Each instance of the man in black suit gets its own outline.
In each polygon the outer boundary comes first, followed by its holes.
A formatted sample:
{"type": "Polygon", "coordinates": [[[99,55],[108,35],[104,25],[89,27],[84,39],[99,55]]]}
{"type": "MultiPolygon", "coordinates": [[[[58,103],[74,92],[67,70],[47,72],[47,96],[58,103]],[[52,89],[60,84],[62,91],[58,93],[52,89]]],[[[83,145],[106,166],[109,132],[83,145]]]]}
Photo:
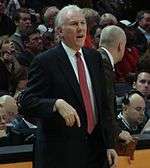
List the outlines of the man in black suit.
{"type": "MultiPolygon", "coordinates": [[[[104,76],[105,80],[103,80],[104,84],[103,85],[107,88],[108,88],[105,93],[105,95],[107,99],[107,103],[105,109],[105,110],[109,111],[113,111],[113,113],[117,113],[115,111],[115,95],[114,88],[115,70],[114,65],[118,62],[122,60],[124,53],[126,41],[126,36],[124,31],[120,27],[113,25],[112,25],[104,28],[101,33],[99,46],[99,50],[102,60],[104,76]]],[[[115,126],[116,130],[116,137],[117,135],[119,139],[126,141],[126,143],[127,143],[133,140],[131,136],[128,132],[124,131],[121,130],[118,125],[115,126]]],[[[116,117],[117,119],[117,114],[116,117]]]]}
{"type": "Polygon", "coordinates": [[[107,89],[110,100],[108,102],[112,105],[106,107],[113,109],[114,109],[114,101],[115,97],[114,88],[115,72],[115,68],[114,67],[117,62],[121,61],[124,54],[125,47],[126,41],[126,36],[124,32],[120,27],[113,25],[112,25],[104,28],[101,33],[99,47],[99,51],[102,59],[103,65],[103,72],[104,70],[106,80],[104,80],[105,84],[109,89],[107,89]]]}
{"type": "Polygon", "coordinates": [[[108,98],[104,96],[107,89],[102,82],[104,76],[101,67],[101,60],[98,52],[92,49],[87,49],[83,48],[87,28],[85,18],[82,13],[80,8],[74,5],[69,5],[60,10],[56,18],[56,29],[60,35],[61,41],[60,45],[41,54],[33,60],[29,74],[29,81],[26,89],[20,98],[20,103],[22,111],[26,116],[38,118],[36,124],[38,127],[34,150],[35,157],[34,160],[34,168],[41,168],[102,168],[115,167],[117,162],[117,155],[114,149],[114,138],[111,137],[113,131],[114,117],[112,111],[105,111],[107,99],[108,98]]]}

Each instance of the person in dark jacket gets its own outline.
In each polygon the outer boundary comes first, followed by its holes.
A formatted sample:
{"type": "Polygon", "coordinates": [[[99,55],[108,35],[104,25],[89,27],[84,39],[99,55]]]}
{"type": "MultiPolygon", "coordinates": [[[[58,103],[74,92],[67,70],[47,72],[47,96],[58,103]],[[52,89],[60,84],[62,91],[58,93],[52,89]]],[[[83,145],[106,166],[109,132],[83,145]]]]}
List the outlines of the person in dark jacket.
{"type": "Polygon", "coordinates": [[[37,124],[38,128],[36,138],[34,152],[34,167],[37,168],[86,168],[99,167],[103,168],[116,166],[117,162],[117,155],[114,149],[115,142],[111,135],[113,135],[114,127],[114,115],[112,111],[106,110],[107,98],[105,95],[107,88],[102,82],[105,78],[102,69],[100,56],[98,52],[92,49],[87,49],[83,47],[87,28],[86,21],[81,9],[74,5],[69,5],[60,10],[56,18],[56,27],[61,37],[61,42],[58,46],[43,53],[33,59],[29,73],[29,81],[25,90],[20,98],[20,104],[22,112],[25,116],[37,119],[37,124]]]}
{"type": "Polygon", "coordinates": [[[122,101],[122,108],[123,106],[122,113],[121,111],[117,118],[119,125],[120,126],[122,130],[126,130],[127,131],[131,134],[139,134],[141,132],[142,128],[143,127],[140,127],[144,120],[145,103],[143,95],[138,91],[133,91],[126,95],[125,95],[122,101]]]}

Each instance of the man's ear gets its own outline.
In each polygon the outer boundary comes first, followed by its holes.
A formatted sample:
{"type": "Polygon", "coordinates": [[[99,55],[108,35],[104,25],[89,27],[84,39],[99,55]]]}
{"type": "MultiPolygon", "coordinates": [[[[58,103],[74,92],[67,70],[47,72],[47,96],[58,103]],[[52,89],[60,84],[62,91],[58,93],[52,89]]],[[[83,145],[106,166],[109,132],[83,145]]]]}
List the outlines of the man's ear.
{"type": "Polygon", "coordinates": [[[119,41],[118,46],[118,51],[119,53],[122,49],[122,43],[123,42],[119,41]]]}
{"type": "Polygon", "coordinates": [[[136,82],[133,82],[133,86],[132,84],[133,89],[136,89],[136,82]]]}
{"type": "Polygon", "coordinates": [[[63,32],[62,27],[59,27],[55,28],[55,30],[56,34],[60,35],[58,36],[62,38],[63,36],[63,32]]]}
{"type": "Polygon", "coordinates": [[[16,21],[14,22],[17,27],[19,24],[19,23],[20,22],[16,21]]]}
{"type": "Polygon", "coordinates": [[[123,103],[122,108],[124,113],[128,112],[127,111],[127,105],[124,105],[123,103]]]}

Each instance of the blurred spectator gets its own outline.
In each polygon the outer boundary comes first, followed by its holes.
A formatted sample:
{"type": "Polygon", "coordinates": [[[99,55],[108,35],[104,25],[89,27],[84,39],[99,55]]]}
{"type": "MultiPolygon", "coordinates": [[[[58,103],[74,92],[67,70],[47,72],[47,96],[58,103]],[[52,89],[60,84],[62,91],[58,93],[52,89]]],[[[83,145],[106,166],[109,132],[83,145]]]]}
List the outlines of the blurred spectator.
{"type": "Polygon", "coordinates": [[[24,52],[21,53],[16,56],[18,61],[21,65],[23,65],[27,67],[29,67],[34,57],[38,54],[43,51],[43,43],[42,38],[39,32],[36,28],[33,27],[31,28],[26,33],[22,34],[22,41],[24,45],[24,52]]]}
{"type": "Polygon", "coordinates": [[[41,24],[43,20],[42,21],[42,17],[41,14],[36,12],[34,9],[28,9],[29,12],[31,16],[31,21],[32,25],[36,27],[40,24],[41,24]]]}
{"type": "Polygon", "coordinates": [[[18,62],[15,57],[15,50],[14,46],[12,42],[9,38],[8,36],[4,36],[3,38],[2,36],[2,45],[0,59],[0,91],[5,93],[13,95],[15,91],[16,81],[17,83],[17,78],[21,73],[22,71],[20,66],[18,62]]]}
{"type": "Polygon", "coordinates": [[[97,11],[94,10],[90,8],[84,8],[83,7],[82,12],[85,16],[85,17],[87,24],[87,32],[85,42],[84,47],[91,48],[95,48],[93,38],[91,34],[92,29],[97,25],[99,24],[99,21],[100,17],[97,11]]]}
{"type": "Polygon", "coordinates": [[[0,140],[0,146],[11,145],[22,145],[28,143],[33,143],[34,133],[36,130],[36,126],[30,123],[23,118],[18,113],[18,108],[16,102],[16,100],[12,97],[8,95],[3,95],[5,96],[0,97],[0,119],[1,117],[0,124],[0,131],[1,135],[0,140]]]}
{"type": "MultiPolygon", "coordinates": [[[[127,41],[125,51],[123,58],[120,62],[115,65],[116,78],[116,82],[123,82],[127,84],[128,84],[128,77],[130,73],[136,73],[137,69],[137,67],[139,60],[140,56],[139,51],[135,46],[135,38],[136,36],[134,28],[126,26],[124,23],[119,23],[118,26],[122,28],[125,32],[127,39],[127,41]]],[[[130,83],[129,85],[131,85],[130,83]]]]}
{"type": "Polygon", "coordinates": [[[23,72],[24,74],[25,69],[22,67],[20,65],[16,58],[16,56],[15,49],[13,43],[8,36],[1,36],[2,46],[0,58],[0,92],[0,96],[7,94],[14,95],[16,89],[16,85],[18,81],[19,76],[22,76],[23,72]]]}
{"type": "Polygon", "coordinates": [[[100,18],[100,20],[99,25],[103,28],[110,25],[117,25],[118,22],[116,17],[110,13],[104,13],[100,18]]]}
{"type": "Polygon", "coordinates": [[[0,36],[5,35],[10,35],[14,33],[15,31],[16,26],[15,25],[11,19],[4,13],[5,9],[5,6],[6,0],[0,0],[0,36]]]}
{"type": "Polygon", "coordinates": [[[136,22],[130,26],[133,26],[135,28],[136,32],[136,39],[135,44],[136,46],[139,50],[142,55],[146,50],[148,46],[148,42],[150,37],[150,11],[144,10],[146,11],[142,11],[138,12],[136,19],[136,22]]]}
{"type": "Polygon", "coordinates": [[[7,16],[8,16],[12,19],[16,13],[16,10],[20,9],[21,7],[19,0],[9,0],[6,10],[6,12],[7,16]]]}
{"type": "Polygon", "coordinates": [[[94,27],[93,28],[91,31],[91,35],[93,39],[93,44],[95,49],[98,49],[99,47],[100,37],[102,29],[101,26],[97,25],[94,27]]]}
{"type": "Polygon", "coordinates": [[[150,97],[150,70],[143,69],[139,71],[133,84],[133,87],[140,91],[143,95],[144,95],[145,99],[149,99],[150,97]]]}
{"type": "Polygon", "coordinates": [[[27,68],[24,68],[24,72],[23,70],[22,73],[18,78],[18,79],[16,83],[16,88],[14,96],[15,100],[18,100],[18,97],[20,94],[26,87],[28,81],[27,77],[28,73],[27,68]]]}
{"type": "Polygon", "coordinates": [[[9,145],[10,145],[10,139],[8,138],[7,129],[7,125],[13,118],[17,113],[17,106],[14,99],[10,96],[7,95],[0,97],[0,146],[9,145]]]}
{"type": "Polygon", "coordinates": [[[56,44],[55,40],[55,36],[54,32],[45,31],[47,32],[43,33],[42,38],[43,42],[44,50],[46,50],[55,46],[56,44]]]}
{"type": "Polygon", "coordinates": [[[17,54],[23,52],[24,50],[24,45],[21,38],[22,34],[29,30],[32,24],[31,21],[31,15],[28,9],[23,8],[19,8],[21,9],[17,10],[16,15],[14,17],[15,22],[17,27],[16,30],[16,31],[11,37],[12,41],[14,42],[15,48],[17,54]]]}
{"type": "Polygon", "coordinates": [[[138,25],[139,30],[143,33],[146,38],[148,43],[150,43],[150,10],[146,10],[144,11],[140,11],[137,16],[139,20],[138,19],[138,23],[139,27],[138,25]]]}
{"type": "Polygon", "coordinates": [[[45,33],[46,31],[50,31],[50,32],[54,31],[54,26],[55,18],[57,14],[59,11],[59,9],[55,6],[50,6],[52,7],[48,7],[45,12],[44,15],[44,24],[38,26],[39,31],[40,29],[41,34],[45,33]]]}
{"type": "Polygon", "coordinates": [[[150,69],[142,69],[137,73],[136,78],[133,84],[133,88],[134,88],[141,92],[144,96],[146,104],[146,109],[145,111],[146,119],[149,119],[150,117],[150,69]]]}
{"type": "Polygon", "coordinates": [[[131,91],[131,92],[124,96],[123,100],[122,101],[122,113],[121,111],[117,118],[118,120],[119,126],[120,126],[122,130],[126,130],[127,131],[131,134],[139,134],[141,132],[142,128],[140,128],[141,123],[144,121],[144,117],[145,103],[143,95],[138,91],[131,91]]]}

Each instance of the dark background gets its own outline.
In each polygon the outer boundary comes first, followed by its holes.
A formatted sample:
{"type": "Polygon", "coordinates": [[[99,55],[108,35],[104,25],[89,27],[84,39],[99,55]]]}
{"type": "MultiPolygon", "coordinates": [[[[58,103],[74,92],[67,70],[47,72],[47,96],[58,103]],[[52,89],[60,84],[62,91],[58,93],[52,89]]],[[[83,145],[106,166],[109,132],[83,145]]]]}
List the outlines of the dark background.
{"type": "Polygon", "coordinates": [[[121,20],[126,19],[131,20],[129,21],[134,21],[136,16],[138,10],[139,11],[145,9],[147,10],[150,9],[150,7],[149,0],[26,0],[27,2],[28,7],[29,7],[33,8],[37,10],[41,10],[41,7],[54,5],[58,7],[59,9],[68,4],[76,4],[80,6],[81,7],[90,7],[97,10],[100,14],[102,14],[106,12],[110,12],[114,14],[117,18],[121,20]]]}

